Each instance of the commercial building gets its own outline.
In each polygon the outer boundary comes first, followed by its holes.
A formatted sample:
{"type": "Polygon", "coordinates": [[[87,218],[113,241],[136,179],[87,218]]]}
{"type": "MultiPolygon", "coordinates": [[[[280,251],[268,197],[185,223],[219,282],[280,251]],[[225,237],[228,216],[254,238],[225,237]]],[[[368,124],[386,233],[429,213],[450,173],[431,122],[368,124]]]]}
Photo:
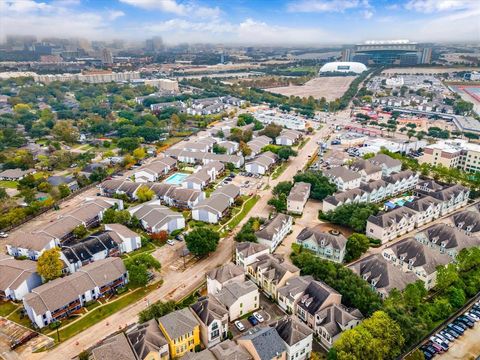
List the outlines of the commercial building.
{"type": "Polygon", "coordinates": [[[69,81],[77,81],[89,83],[97,83],[120,82],[130,82],[137,79],[140,79],[140,72],[135,71],[129,72],[123,72],[119,73],[106,70],[96,70],[92,71],[86,71],[80,74],[51,74],[39,75],[35,74],[34,79],[37,82],[41,82],[47,84],[56,81],[66,82],[69,81]]]}
{"type": "Polygon", "coordinates": [[[406,40],[388,40],[384,41],[367,41],[362,44],[358,44],[348,51],[343,51],[343,61],[350,61],[359,62],[368,65],[413,65],[430,63],[431,59],[431,49],[426,46],[422,46],[417,43],[406,40]]]}
{"type": "Polygon", "coordinates": [[[254,116],[260,122],[267,125],[271,123],[274,123],[283,127],[294,130],[304,131],[306,127],[306,121],[303,119],[297,116],[286,114],[278,114],[272,110],[265,111],[260,111],[255,113],[254,116]]]}
{"type": "Polygon", "coordinates": [[[456,139],[454,140],[448,140],[442,141],[429,145],[424,148],[424,154],[419,159],[419,163],[427,163],[433,165],[442,165],[448,168],[458,168],[465,171],[472,172],[476,172],[480,171],[480,145],[463,140],[456,139]]]}

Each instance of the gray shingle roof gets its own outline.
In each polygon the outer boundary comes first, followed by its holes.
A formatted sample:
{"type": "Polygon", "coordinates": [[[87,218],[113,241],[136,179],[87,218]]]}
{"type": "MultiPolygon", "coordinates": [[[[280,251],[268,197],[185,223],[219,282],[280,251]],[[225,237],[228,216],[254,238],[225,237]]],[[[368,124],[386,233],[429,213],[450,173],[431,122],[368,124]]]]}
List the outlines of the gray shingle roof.
{"type": "Polygon", "coordinates": [[[120,333],[106,340],[100,345],[92,350],[92,356],[93,360],[136,360],[136,357],[124,333],[120,333]]]}
{"type": "Polygon", "coordinates": [[[207,273],[207,277],[213,280],[213,279],[223,284],[225,282],[231,279],[239,276],[244,274],[244,269],[240,266],[232,263],[228,263],[224,265],[211,270],[207,273]]]}
{"type": "Polygon", "coordinates": [[[236,250],[240,255],[241,253],[244,257],[248,257],[263,251],[270,248],[265,245],[257,243],[245,242],[241,242],[236,244],[236,250]]]}
{"type": "Polygon", "coordinates": [[[278,213],[274,218],[264,225],[262,229],[254,233],[256,237],[261,239],[272,240],[275,234],[277,234],[292,218],[291,216],[280,213],[278,213]]]}
{"type": "Polygon", "coordinates": [[[161,348],[168,344],[167,341],[162,333],[156,320],[154,318],[146,323],[140,324],[132,330],[127,332],[127,337],[136,355],[140,359],[145,359],[147,355],[151,352],[159,352],[161,348]]]}
{"type": "Polygon", "coordinates": [[[270,324],[270,326],[276,328],[277,332],[284,342],[291,346],[296,344],[305,339],[313,334],[313,330],[295,318],[290,316],[270,324]]]}
{"type": "Polygon", "coordinates": [[[237,344],[231,340],[226,340],[211,348],[212,352],[218,360],[253,360],[252,356],[241,346],[237,344]]]}
{"type": "Polygon", "coordinates": [[[303,295],[298,303],[298,307],[299,306],[308,312],[313,315],[322,307],[329,296],[333,294],[338,295],[340,294],[335,290],[324,283],[319,281],[311,281],[305,290],[303,295]]]}
{"type": "Polygon", "coordinates": [[[370,159],[368,160],[371,162],[375,165],[379,165],[381,166],[383,165],[389,168],[393,168],[399,166],[403,165],[402,164],[400,160],[394,159],[387,155],[383,154],[377,154],[377,155],[370,159]]]}
{"type": "Polygon", "coordinates": [[[341,166],[337,167],[335,167],[329,170],[324,170],[323,172],[325,176],[329,177],[338,178],[342,179],[343,182],[349,182],[361,178],[361,175],[354,171],[348,169],[348,168],[341,166]]]}
{"type": "Polygon", "coordinates": [[[325,246],[331,245],[335,249],[342,250],[346,247],[347,239],[341,234],[335,235],[322,231],[320,225],[313,228],[306,227],[302,230],[297,237],[297,241],[302,242],[311,238],[316,241],[319,246],[325,246]],[[323,240],[323,245],[321,244],[323,240]]]}
{"type": "Polygon", "coordinates": [[[394,223],[398,223],[400,221],[404,218],[409,218],[416,215],[415,211],[407,207],[399,207],[390,211],[381,213],[374,215],[369,216],[368,221],[374,224],[384,228],[390,226],[394,223]]]}
{"type": "Polygon", "coordinates": [[[214,295],[217,300],[222,304],[229,308],[231,306],[241,297],[245,295],[250,293],[257,292],[258,294],[258,288],[252,281],[248,280],[244,282],[237,282],[228,284],[222,287],[222,288],[218,293],[214,295]]]}
{"type": "Polygon", "coordinates": [[[213,297],[207,297],[201,298],[194,304],[191,307],[192,311],[196,314],[202,323],[208,326],[215,320],[219,320],[228,319],[228,310],[213,297]]]}
{"type": "Polygon", "coordinates": [[[306,196],[310,193],[311,185],[310,183],[300,182],[296,182],[298,183],[295,183],[290,192],[288,196],[288,200],[297,201],[303,201],[306,196]]]}
{"type": "Polygon", "coordinates": [[[194,328],[199,325],[197,320],[189,308],[184,308],[168,314],[158,319],[158,321],[163,327],[168,335],[172,340],[177,338],[188,333],[193,332],[194,328]]]}
{"type": "Polygon", "coordinates": [[[262,328],[253,328],[246,334],[239,339],[242,341],[246,340],[251,342],[255,349],[260,359],[261,360],[270,360],[275,358],[287,350],[281,338],[275,328],[267,327],[262,328]]]}

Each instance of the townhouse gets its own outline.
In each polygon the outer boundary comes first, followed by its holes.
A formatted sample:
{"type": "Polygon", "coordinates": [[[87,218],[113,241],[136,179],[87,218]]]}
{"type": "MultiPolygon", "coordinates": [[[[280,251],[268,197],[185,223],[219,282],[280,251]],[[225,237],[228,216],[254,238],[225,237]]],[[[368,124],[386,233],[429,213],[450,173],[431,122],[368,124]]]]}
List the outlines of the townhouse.
{"type": "Polygon", "coordinates": [[[148,233],[157,233],[161,231],[166,231],[170,233],[174,231],[185,227],[185,219],[181,213],[175,212],[160,204],[160,200],[151,200],[151,201],[132,207],[128,209],[129,213],[139,219],[142,226],[148,233]]]}
{"type": "Polygon", "coordinates": [[[9,300],[20,301],[24,298],[24,296],[43,283],[40,275],[36,272],[37,266],[36,262],[29,260],[17,260],[8,256],[0,254],[0,300],[5,301],[9,300]]]}
{"type": "Polygon", "coordinates": [[[135,354],[136,359],[147,360],[151,359],[154,360],[169,360],[170,356],[168,343],[159,326],[157,320],[152,319],[144,323],[139,324],[128,330],[125,334],[130,345],[135,354]]]}
{"type": "Polygon", "coordinates": [[[444,223],[437,224],[434,224],[423,231],[419,232],[414,236],[417,241],[428,246],[441,253],[449,256],[454,260],[462,249],[480,246],[480,238],[475,235],[471,235],[461,229],[461,228],[450,226],[444,223]]]}
{"type": "Polygon", "coordinates": [[[249,313],[258,309],[260,300],[257,286],[252,281],[248,280],[243,282],[234,282],[226,284],[221,290],[212,296],[228,310],[229,318],[231,322],[249,313]]]}
{"type": "Polygon", "coordinates": [[[372,238],[381,240],[384,243],[409,232],[413,231],[416,225],[418,213],[416,211],[404,206],[405,207],[399,207],[387,212],[381,212],[376,215],[372,215],[368,218],[366,228],[366,235],[372,238]]]}
{"type": "Polygon", "coordinates": [[[245,164],[245,170],[250,173],[263,175],[269,172],[278,161],[278,156],[270,151],[268,151],[261,154],[252,160],[245,164]]]}
{"type": "Polygon", "coordinates": [[[201,344],[200,335],[200,326],[197,319],[189,308],[184,308],[175,311],[163,316],[158,319],[159,326],[168,344],[170,356],[172,359],[179,358],[189,352],[193,352],[201,344]]]}
{"type": "Polygon", "coordinates": [[[60,214],[58,219],[51,222],[47,222],[38,224],[37,229],[31,232],[18,231],[10,235],[7,242],[7,250],[8,254],[15,257],[24,256],[32,260],[37,260],[43,251],[60,245],[64,242],[74,238],[73,231],[76,227],[82,225],[89,229],[99,225],[105,211],[109,208],[115,206],[119,209],[123,209],[123,201],[116,199],[112,199],[100,197],[95,198],[86,198],[84,203],[73,210],[60,214]]]}
{"type": "Polygon", "coordinates": [[[284,342],[274,327],[256,327],[251,329],[243,336],[237,339],[237,343],[245,348],[255,360],[287,360],[286,353],[286,347],[284,342]]]}
{"type": "Polygon", "coordinates": [[[252,264],[257,261],[258,257],[262,255],[266,255],[270,253],[270,248],[267,246],[261,244],[249,242],[241,242],[235,244],[235,264],[242,266],[245,272],[248,266],[252,264]]]}
{"type": "Polygon", "coordinates": [[[292,146],[298,142],[301,138],[302,137],[302,133],[298,131],[294,130],[287,129],[283,129],[279,135],[275,138],[275,142],[277,145],[288,146],[292,146]]]}
{"type": "Polygon", "coordinates": [[[415,173],[410,170],[404,170],[406,171],[401,171],[397,173],[390,173],[390,175],[384,177],[383,180],[388,183],[392,185],[391,194],[394,195],[406,192],[415,188],[419,180],[419,174],[415,173]]]}
{"type": "Polygon", "coordinates": [[[177,161],[170,157],[165,157],[165,158],[157,160],[147,165],[143,166],[134,172],[134,176],[135,182],[154,182],[159,180],[165,176],[176,168],[177,161]]]}
{"type": "Polygon", "coordinates": [[[442,201],[431,196],[424,196],[414,201],[405,203],[405,207],[409,208],[417,212],[416,222],[416,226],[418,227],[433,221],[441,216],[442,201]]]}
{"type": "Polygon", "coordinates": [[[382,253],[383,257],[406,273],[414,273],[419,279],[423,281],[426,289],[428,290],[434,287],[436,283],[437,267],[442,265],[446,265],[452,261],[450,257],[435,250],[430,247],[419,242],[413,238],[408,238],[400,241],[391,246],[384,249],[382,253]]]}
{"type": "Polygon", "coordinates": [[[247,352],[245,348],[235,343],[234,341],[228,339],[215,346],[210,349],[213,354],[217,360],[253,360],[253,357],[247,352]]]}
{"type": "Polygon", "coordinates": [[[287,212],[295,214],[302,214],[306,203],[310,195],[311,185],[310,183],[300,182],[296,182],[292,188],[287,198],[287,212]]]}
{"type": "Polygon", "coordinates": [[[367,202],[371,202],[373,203],[380,202],[392,196],[393,192],[394,185],[390,183],[387,183],[385,180],[381,179],[380,180],[376,180],[361,184],[360,189],[365,192],[368,196],[367,197],[367,202]]]}
{"type": "Polygon", "coordinates": [[[98,345],[93,348],[90,355],[89,359],[94,360],[123,359],[126,360],[136,360],[136,355],[131,347],[125,334],[121,332],[104,340],[98,345]]]}
{"type": "Polygon", "coordinates": [[[320,341],[326,348],[330,348],[343,331],[351,329],[357,325],[362,321],[363,317],[361,313],[358,309],[350,309],[341,304],[342,295],[321,281],[314,281],[310,282],[302,294],[299,301],[296,304],[295,313],[297,318],[311,328],[318,337],[320,341]]]}
{"type": "Polygon", "coordinates": [[[462,207],[466,206],[469,199],[470,189],[467,188],[459,184],[454,184],[456,185],[447,186],[440,190],[432,193],[431,196],[441,201],[441,209],[440,211],[442,216],[452,212],[462,207]]]}
{"type": "Polygon", "coordinates": [[[240,189],[237,185],[229,184],[217,188],[210,196],[210,197],[197,203],[192,209],[192,218],[196,220],[211,223],[216,223],[228,213],[230,207],[234,204],[235,200],[240,194],[240,189]]]}
{"type": "Polygon", "coordinates": [[[382,176],[382,170],[381,166],[377,165],[370,161],[362,159],[356,159],[350,166],[350,170],[351,170],[360,174],[362,182],[367,182],[371,181],[380,180],[382,176]]]}
{"type": "Polygon", "coordinates": [[[347,239],[341,234],[328,233],[321,230],[320,225],[312,228],[306,227],[300,232],[296,239],[296,243],[308,250],[313,251],[318,257],[338,263],[342,263],[345,255],[347,239]]]}
{"type": "Polygon", "coordinates": [[[201,342],[208,348],[212,347],[227,339],[228,333],[228,310],[214,298],[208,296],[200,298],[196,303],[191,306],[191,310],[199,323],[200,327],[200,334],[201,342]]]}
{"type": "Polygon", "coordinates": [[[382,168],[382,175],[384,176],[388,176],[393,173],[397,173],[401,171],[402,167],[402,162],[387,155],[383,154],[378,154],[368,160],[374,165],[379,166],[382,168]]]}
{"type": "Polygon", "coordinates": [[[334,210],[339,206],[354,203],[363,203],[368,202],[369,193],[359,188],[348,190],[344,192],[340,192],[325,198],[322,203],[322,211],[326,212],[334,210]]]}
{"type": "Polygon", "coordinates": [[[350,269],[364,280],[367,281],[373,290],[378,293],[381,298],[385,299],[393,288],[400,291],[404,290],[407,285],[418,280],[417,276],[412,272],[405,273],[401,269],[385,259],[381,254],[375,254],[362,259],[349,267],[350,269]]]}
{"type": "Polygon", "coordinates": [[[480,213],[478,209],[478,204],[472,207],[462,211],[457,212],[451,216],[449,220],[451,221],[452,225],[459,229],[463,230],[466,234],[470,235],[477,234],[480,230],[480,213]]]}
{"type": "Polygon", "coordinates": [[[233,282],[243,282],[245,279],[245,272],[242,266],[236,265],[232,263],[228,263],[224,265],[211,270],[206,274],[207,282],[207,294],[216,294],[221,290],[223,286],[233,282]]]}
{"type": "Polygon", "coordinates": [[[274,252],[274,251],[292,229],[293,217],[291,216],[280,213],[278,213],[275,217],[263,224],[259,230],[254,233],[259,243],[267,246],[270,248],[270,252],[274,252]]]}
{"type": "Polygon", "coordinates": [[[294,314],[296,310],[296,306],[308,285],[314,280],[312,276],[296,276],[298,277],[293,277],[287,280],[284,285],[278,289],[277,299],[279,307],[288,314],[294,314]]]}
{"type": "Polygon", "coordinates": [[[97,299],[115,292],[117,288],[122,287],[128,282],[127,272],[121,258],[111,257],[88,264],[76,272],[63,278],[58,278],[33,289],[30,293],[24,296],[23,303],[26,312],[33,324],[39,328],[43,328],[53,321],[59,320],[67,317],[79,310],[88,302],[97,299]]]}
{"type": "Polygon", "coordinates": [[[332,183],[336,185],[338,190],[341,191],[351,190],[360,186],[362,178],[360,174],[345,167],[341,166],[339,167],[335,167],[328,170],[323,170],[323,175],[327,177],[332,183]]]}
{"type": "Polygon", "coordinates": [[[278,289],[284,286],[287,280],[295,276],[300,276],[300,271],[297,267],[286,262],[280,257],[269,254],[258,256],[255,262],[247,266],[247,276],[264,291],[266,295],[273,299],[277,299],[277,293],[278,289]]]}

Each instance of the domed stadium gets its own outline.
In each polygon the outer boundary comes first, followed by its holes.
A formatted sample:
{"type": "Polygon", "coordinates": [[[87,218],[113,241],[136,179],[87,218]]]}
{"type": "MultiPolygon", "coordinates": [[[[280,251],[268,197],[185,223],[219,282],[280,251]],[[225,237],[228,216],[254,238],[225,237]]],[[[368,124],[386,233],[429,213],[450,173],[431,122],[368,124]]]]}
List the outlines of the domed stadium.
{"type": "Polygon", "coordinates": [[[367,70],[367,68],[364,64],[357,62],[330,62],[322,66],[319,72],[319,75],[330,73],[354,73],[359,74],[367,70]]]}

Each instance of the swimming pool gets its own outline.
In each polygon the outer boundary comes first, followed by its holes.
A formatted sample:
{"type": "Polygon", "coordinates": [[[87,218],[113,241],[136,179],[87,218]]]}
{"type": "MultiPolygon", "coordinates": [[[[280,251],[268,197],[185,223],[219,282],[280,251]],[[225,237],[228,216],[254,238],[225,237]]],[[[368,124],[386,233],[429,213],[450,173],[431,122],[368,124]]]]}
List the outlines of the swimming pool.
{"type": "Polygon", "coordinates": [[[185,178],[189,176],[189,174],[181,173],[178,172],[173,174],[166,179],[165,179],[164,183],[169,184],[178,185],[182,183],[185,178]]]}

